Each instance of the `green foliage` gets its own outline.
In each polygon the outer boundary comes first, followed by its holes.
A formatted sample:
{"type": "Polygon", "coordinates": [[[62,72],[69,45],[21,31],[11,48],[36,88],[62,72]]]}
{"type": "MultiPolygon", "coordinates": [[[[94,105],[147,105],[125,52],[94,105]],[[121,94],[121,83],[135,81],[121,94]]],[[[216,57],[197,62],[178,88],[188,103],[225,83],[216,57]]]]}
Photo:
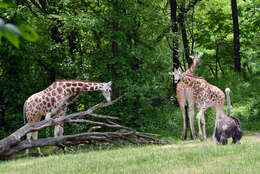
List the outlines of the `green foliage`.
{"type": "MultiPolygon", "coordinates": [[[[87,0],[83,1],[66,0],[66,1],[41,1],[29,1],[25,4],[20,1],[0,3],[0,25],[1,33],[0,52],[2,56],[0,60],[0,121],[2,137],[23,125],[22,109],[24,101],[31,95],[46,88],[53,81],[59,79],[76,79],[107,82],[113,80],[113,98],[125,94],[122,100],[110,107],[98,112],[120,117],[121,123],[139,130],[158,132],[164,134],[169,133],[174,136],[180,137],[182,126],[182,119],[180,110],[176,104],[172,78],[168,74],[172,66],[172,51],[170,47],[172,39],[179,39],[179,58],[183,68],[186,63],[183,57],[184,51],[180,29],[178,37],[172,34],[171,29],[170,10],[168,1],[145,0],[139,1],[126,0],[122,1],[115,0],[111,1],[104,0],[94,1],[87,0]]],[[[201,75],[210,82],[223,90],[227,87],[231,87],[232,112],[245,123],[256,120],[259,113],[259,94],[256,82],[259,76],[259,53],[260,25],[259,2],[255,0],[239,1],[239,11],[241,50],[243,69],[243,73],[239,75],[233,73],[233,39],[230,1],[215,0],[213,1],[200,1],[195,7],[185,14],[184,24],[186,28],[191,51],[204,53],[197,75],[201,75]],[[216,55],[220,63],[216,65],[216,55]],[[220,72],[220,65],[224,73],[220,72]]],[[[86,92],[81,96],[79,101],[70,107],[69,113],[81,111],[105,100],[100,92],[86,92]]],[[[76,133],[87,130],[89,126],[72,124],[65,127],[65,134],[76,133]]],[[[211,133],[215,117],[214,111],[208,110],[206,114],[208,136],[211,133]]],[[[52,129],[40,132],[40,136],[52,136],[52,129]]],[[[191,1],[182,1],[186,7],[191,1]]]]}
{"type": "Polygon", "coordinates": [[[14,46],[19,47],[19,38],[18,38],[21,34],[20,30],[14,25],[9,23],[5,24],[3,20],[0,17],[0,40],[2,36],[3,36],[13,44],[14,46]]]}

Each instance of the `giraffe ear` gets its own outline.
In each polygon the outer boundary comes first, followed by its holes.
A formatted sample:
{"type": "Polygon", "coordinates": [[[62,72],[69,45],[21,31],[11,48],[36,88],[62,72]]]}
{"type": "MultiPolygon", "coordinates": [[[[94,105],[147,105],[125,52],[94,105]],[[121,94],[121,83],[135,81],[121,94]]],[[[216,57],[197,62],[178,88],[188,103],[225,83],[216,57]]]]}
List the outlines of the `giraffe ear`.
{"type": "Polygon", "coordinates": [[[198,59],[200,59],[202,57],[203,53],[199,53],[198,55],[198,59]]]}
{"type": "Polygon", "coordinates": [[[192,59],[194,59],[194,56],[188,56],[192,59]]]}
{"type": "Polygon", "coordinates": [[[168,71],[169,75],[174,75],[173,72],[169,72],[168,71]]]}
{"type": "Polygon", "coordinates": [[[112,81],[110,81],[107,83],[109,87],[110,86],[112,85],[112,81]]]}

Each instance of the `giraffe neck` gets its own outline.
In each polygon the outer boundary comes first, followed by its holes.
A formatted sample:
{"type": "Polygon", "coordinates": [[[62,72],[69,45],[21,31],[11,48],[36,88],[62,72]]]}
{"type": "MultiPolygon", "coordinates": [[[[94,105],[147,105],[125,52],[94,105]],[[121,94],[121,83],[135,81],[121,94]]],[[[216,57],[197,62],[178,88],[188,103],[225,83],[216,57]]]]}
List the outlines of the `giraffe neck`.
{"type": "Polygon", "coordinates": [[[95,91],[102,90],[104,83],[96,82],[85,82],[83,86],[83,90],[86,91],[95,91]]]}
{"type": "Polygon", "coordinates": [[[56,95],[71,95],[69,96],[76,95],[74,94],[78,92],[89,91],[95,91],[102,90],[104,83],[97,82],[93,82],[74,80],[66,80],[62,81],[57,81],[52,84],[48,89],[47,87],[47,91],[49,91],[53,94],[55,95],[56,92],[56,95]]]}
{"type": "Polygon", "coordinates": [[[194,57],[192,65],[187,69],[185,73],[190,75],[194,75],[195,71],[195,68],[197,64],[196,61],[196,60],[194,57]]]}

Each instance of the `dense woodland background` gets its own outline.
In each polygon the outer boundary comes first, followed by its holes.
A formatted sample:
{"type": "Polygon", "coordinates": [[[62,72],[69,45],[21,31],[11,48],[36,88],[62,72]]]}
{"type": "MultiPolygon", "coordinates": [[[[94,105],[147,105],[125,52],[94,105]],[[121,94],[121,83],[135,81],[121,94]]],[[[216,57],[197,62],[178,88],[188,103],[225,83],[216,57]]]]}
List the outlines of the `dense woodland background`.
{"type": "MultiPolygon", "coordinates": [[[[0,138],[5,137],[20,127],[24,125],[23,110],[23,105],[26,99],[33,94],[46,88],[54,81],[60,79],[75,79],[106,82],[113,81],[113,90],[112,99],[125,94],[122,100],[116,104],[102,111],[110,115],[119,116],[122,124],[139,130],[171,135],[180,138],[182,126],[182,119],[180,110],[176,101],[173,80],[167,73],[179,65],[182,70],[187,69],[190,62],[189,55],[199,52],[203,54],[201,65],[197,70],[196,75],[204,77],[207,81],[223,90],[228,86],[231,90],[232,114],[240,118],[244,130],[259,129],[260,123],[260,62],[260,1],[256,0],[230,0],[121,0],[26,0],[0,1],[0,56],[0,138]],[[234,17],[238,17],[239,31],[239,52],[234,52],[234,34],[233,25],[234,17]],[[237,3],[237,13],[232,13],[231,3],[237,3]]],[[[76,103],[71,106],[69,112],[75,112],[85,110],[92,105],[105,101],[100,92],[85,92],[76,103]]],[[[77,125],[71,124],[65,126],[65,134],[77,133],[87,129],[86,125],[77,125]]],[[[207,128],[208,132],[213,131],[212,126],[215,119],[215,113],[209,109],[206,113],[207,128]]],[[[48,129],[40,132],[40,137],[52,136],[52,130],[48,129]]]]}

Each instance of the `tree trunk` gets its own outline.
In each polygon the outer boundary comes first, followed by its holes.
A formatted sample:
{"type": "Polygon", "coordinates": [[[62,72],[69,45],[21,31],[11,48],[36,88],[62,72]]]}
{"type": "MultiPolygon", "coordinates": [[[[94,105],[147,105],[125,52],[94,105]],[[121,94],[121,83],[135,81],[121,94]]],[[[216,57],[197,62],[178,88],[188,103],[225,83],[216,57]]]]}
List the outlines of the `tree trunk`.
{"type": "Polygon", "coordinates": [[[237,6],[237,1],[235,0],[231,0],[232,13],[233,25],[234,44],[234,59],[235,71],[237,72],[241,72],[240,51],[239,33],[239,25],[238,21],[237,6]]]}
{"type": "Polygon", "coordinates": [[[180,8],[180,12],[181,11],[179,15],[179,24],[181,29],[182,35],[183,47],[184,45],[185,58],[188,63],[188,66],[189,68],[192,63],[192,59],[190,59],[189,54],[189,42],[187,38],[187,34],[184,22],[185,19],[184,4],[183,2],[180,8]]]}
{"type": "MultiPolygon", "coordinates": [[[[113,39],[112,43],[113,59],[117,59],[118,57],[118,43],[114,40],[113,39]]],[[[115,63],[111,65],[111,68],[113,81],[117,81],[116,80],[118,76],[117,72],[116,71],[116,63],[115,63]]],[[[113,96],[118,97],[119,95],[119,91],[117,87],[115,86],[113,86],[113,96]]],[[[115,33],[118,31],[118,23],[115,21],[113,21],[113,29],[115,33]]]]}
{"type": "MultiPolygon", "coordinates": [[[[118,31],[118,23],[114,18],[112,24],[113,26],[113,30],[114,34],[112,44],[113,59],[118,59],[119,52],[118,51],[118,43],[116,41],[116,34],[118,31]]],[[[116,82],[115,81],[117,80],[118,76],[118,74],[116,68],[116,63],[114,63],[111,65],[112,81],[116,82]]],[[[113,85],[113,90],[112,88],[113,92],[112,90],[113,94],[113,96],[118,97],[119,95],[119,90],[117,86],[115,85],[113,85]]],[[[112,3],[114,11],[117,11],[118,9],[118,2],[119,1],[116,0],[112,1],[112,3]]],[[[116,62],[118,61],[113,61],[116,62]]]]}
{"type": "Polygon", "coordinates": [[[172,49],[173,53],[172,51],[173,59],[173,68],[177,68],[181,65],[180,64],[178,57],[178,28],[177,21],[178,23],[177,18],[177,1],[175,0],[170,0],[171,14],[172,27],[172,31],[174,35],[174,37],[172,43],[172,47],[173,45],[172,49]]]}
{"type": "Polygon", "coordinates": [[[191,46],[191,53],[193,56],[194,52],[194,39],[195,41],[194,36],[194,11],[195,11],[193,7],[192,12],[192,23],[191,34],[190,32],[191,36],[192,43],[191,46]]]}
{"type": "MultiPolygon", "coordinates": [[[[180,62],[178,58],[178,32],[177,9],[177,1],[175,0],[170,0],[171,17],[172,25],[172,31],[174,36],[172,42],[172,54],[173,68],[172,68],[174,71],[174,68],[179,68],[180,64],[180,62]]],[[[176,86],[173,77],[173,90],[176,94],[176,86]]],[[[177,100],[173,103],[176,105],[177,105],[177,100]]]]}
{"type": "Polygon", "coordinates": [[[216,62],[215,67],[215,78],[218,78],[218,58],[219,60],[218,54],[219,50],[218,52],[219,48],[219,46],[217,40],[216,43],[216,59],[215,64],[216,62]]]}
{"type": "Polygon", "coordinates": [[[7,105],[4,101],[5,97],[4,96],[4,90],[0,90],[0,100],[1,110],[0,125],[2,127],[6,127],[5,120],[5,114],[7,109],[7,105]]]}

